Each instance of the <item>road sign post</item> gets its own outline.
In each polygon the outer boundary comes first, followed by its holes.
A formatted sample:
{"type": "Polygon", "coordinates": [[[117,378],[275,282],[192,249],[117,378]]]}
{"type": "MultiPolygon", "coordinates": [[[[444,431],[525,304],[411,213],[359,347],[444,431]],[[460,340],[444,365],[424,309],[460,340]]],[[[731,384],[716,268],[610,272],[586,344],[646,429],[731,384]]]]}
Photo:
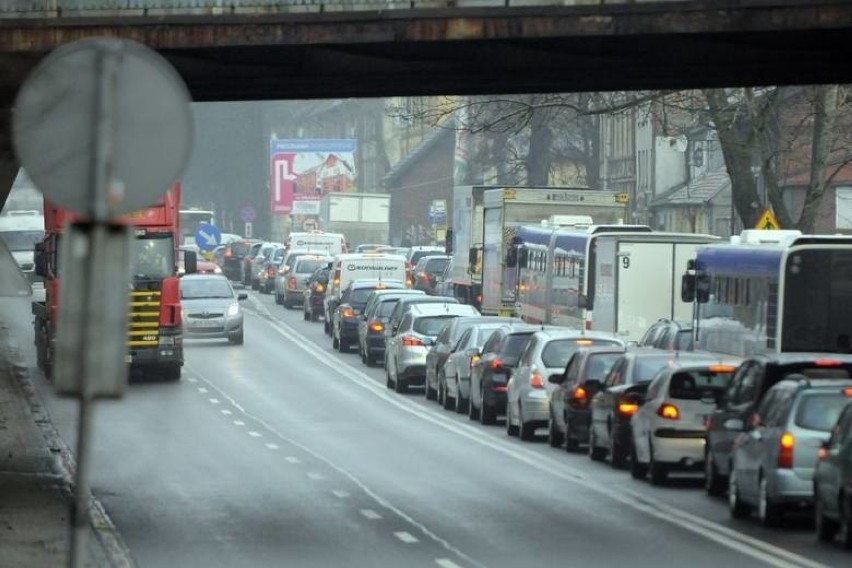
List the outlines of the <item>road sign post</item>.
{"type": "Polygon", "coordinates": [[[253,223],[251,222],[245,222],[244,235],[245,238],[252,238],[253,228],[253,223]]]}

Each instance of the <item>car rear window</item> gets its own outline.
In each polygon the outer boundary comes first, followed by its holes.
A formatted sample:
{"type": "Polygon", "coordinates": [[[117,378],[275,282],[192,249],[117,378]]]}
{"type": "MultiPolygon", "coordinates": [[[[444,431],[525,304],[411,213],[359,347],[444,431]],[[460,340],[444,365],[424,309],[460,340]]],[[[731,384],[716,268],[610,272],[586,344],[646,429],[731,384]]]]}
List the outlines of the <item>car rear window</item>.
{"type": "Polygon", "coordinates": [[[797,426],[807,429],[828,432],[834,427],[840,414],[847,404],[852,403],[852,398],[843,395],[842,393],[811,394],[805,394],[797,409],[795,422],[797,426]]]}
{"type": "Polygon", "coordinates": [[[637,357],[633,368],[633,372],[631,378],[630,383],[640,383],[647,382],[653,379],[659,371],[668,365],[672,356],[666,354],[662,354],[658,356],[644,357],[637,357]]]}
{"type": "Polygon", "coordinates": [[[325,261],[317,259],[302,259],[297,262],[294,272],[297,273],[312,273],[319,268],[325,265],[329,261],[325,261]]]}
{"type": "Polygon", "coordinates": [[[376,310],[375,315],[379,317],[389,317],[394,308],[398,302],[398,298],[386,300],[381,302],[376,310]]]}
{"type": "Polygon", "coordinates": [[[454,316],[430,316],[428,317],[422,317],[415,319],[413,327],[414,331],[424,335],[437,336],[448,322],[454,316]]]}
{"type": "Polygon", "coordinates": [[[483,347],[486,342],[492,335],[500,326],[499,324],[496,324],[492,326],[481,326],[476,330],[475,345],[480,348],[483,347]]]}
{"type": "Polygon", "coordinates": [[[374,288],[358,288],[352,290],[349,300],[350,304],[358,304],[365,305],[370,295],[374,290],[374,288]]]}
{"type": "Polygon", "coordinates": [[[425,271],[431,273],[442,273],[449,262],[449,259],[440,258],[442,259],[430,259],[426,262],[425,271]]]}
{"type": "Polygon", "coordinates": [[[569,358],[581,347],[616,345],[618,344],[613,341],[602,339],[579,338],[573,339],[558,339],[550,341],[545,347],[542,353],[542,360],[545,366],[549,368],[554,367],[565,367],[569,358]]]}
{"type": "Polygon", "coordinates": [[[533,332],[528,332],[526,333],[515,333],[507,335],[503,342],[503,345],[499,352],[505,356],[519,357],[524,348],[528,342],[533,332]]]}
{"type": "Polygon", "coordinates": [[[700,400],[706,395],[717,397],[717,393],[723,392],[732,377],[733,372],[716,372],[709,370],[691,370],[677,372],[672,376],[669,386],[669,396],[674,399],[691,400],[700,400]]]}
{"type": "Polygon", "coordinates": [[[620,353],[601,353],[597,354],[589,354],[584,375],[586,380],[594,380],[603,381],[615,362],[622,354],[620,353]]]}

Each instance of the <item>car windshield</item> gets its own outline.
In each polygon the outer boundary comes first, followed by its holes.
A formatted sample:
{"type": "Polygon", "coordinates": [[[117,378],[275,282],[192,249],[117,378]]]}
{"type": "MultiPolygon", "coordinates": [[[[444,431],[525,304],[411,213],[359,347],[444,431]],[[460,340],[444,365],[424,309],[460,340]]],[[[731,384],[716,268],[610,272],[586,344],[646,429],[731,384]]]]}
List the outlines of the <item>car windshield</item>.
{"type": "Polygon", "coordinates": [[[28,251],[33,251],[35,244],[44,238],[44,231],[4,231],[0,233],[0,237],[6,245],[9,250],[13,252],[28,251]]]}
{"type": "Polygon", "coordinates": [[[483,347],[486,342],[492,335],[500,326],[499,324],[488,326],[479,326],[476,330],[476,334],[475,341],[474,345],[479,348],[483,347]]]}
{"type": "Polygon", "coordinates": [[[441,274],[444,270],[449,262],[449,259],[443,258],[438,259],[429,259],[426,263],[424,270],[428,273],[433,274],[441,274]]]}
{"type": "Polygon", "coordinates": [[[228,281],[223,278],[196,278],[186,277],[180,282],[181,299],[233,298],[233,291],[228,281]]]}
{"type": "Polygon", "coordinates": [[[692,349],[694,341],[692,329],[686,329],[678,331],[675,340],[675,349],[680,350],[688,350],[692,349]]]}
{"type": "Polygon", "coordinates": [[[843,395],[843,393],[813,394],[808,394],[804,396],[799,405],[796,415],[796,425],[807,429],[828,432],[834,427],[840,414],[847,404],[852,403],[852,398],[843,395]]]}
{"type": "Polygon", "coordinates": [[[321,267],[328,262],[323,260],[317,259],[301,259],[296,264],[294,272],[302,274],[308,273],[312,273],[316,270],[321,267]]]}
{"type": "Polygon", "coordinates": [[[699,400],[709,394],[715,396],[726,388],[734,372],[715,372],[707,369],[676,372],[670,380],[669,389],[669,396],[674,399],[693,400],[699,400]]]}
{"type": "Polygon", "coordinates": [[[375,289],[373,288],[358,288],[353,290],[352,290],[350,295],[349,300],[350,305],[365,305],[370,295],[375,289]]]}
{"type": "Polygon", "coordinates": [[[541,355],[542,361],[546,367],[551,368],[555,367],[564,369],[569,358],[581,347],[615,345],[619,344],[614,341],[603,339],[577,338],[564,339],[556,339],[547,343],[543,350],[541,355]]]}
{"type": "Polygon", "coordinates": [[[175,253],[172,238],[137,238],[132,240],[131,251],[131,270],[136,279],[146,279],[159,280],[175,273],[175,253]]]}
{"type": "Polygon", "coordinates": [[[437,336],[450,319],[453,319],[453,316],[429,316],[417,318],[414,322],[413,330],[421,334],[431,336],[437,336]]]}

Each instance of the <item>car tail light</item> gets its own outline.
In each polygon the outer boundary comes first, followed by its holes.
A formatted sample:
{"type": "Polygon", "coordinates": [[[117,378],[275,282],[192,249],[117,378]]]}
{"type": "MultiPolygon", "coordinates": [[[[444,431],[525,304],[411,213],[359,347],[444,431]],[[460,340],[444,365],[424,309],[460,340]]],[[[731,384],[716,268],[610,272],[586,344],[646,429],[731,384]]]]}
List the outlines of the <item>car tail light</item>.
{"type": "Polygon", "coordinates": [[[481,294],[475,297],[475,300],[477,304],[481,304],[483,297],[481,294]]]}
{"type": "Polygon", "coordinates": [[[657,413],[660,417],[671,420],[679,420],[680,415],[679,410],[674,404],[664,403],[658,408],[657,413]]]}
{"type": "Polygon", "coordinates": [[[343,308],[341,311],[341,316],[345,318],[354,318],[356,315],[354,308],[348,307],[347,308],[343,308]]]}
{"type": "Polygon", "coordinates": [[[232,250],[230,249],[225,249],[223,256],[226,259],[230,259],[232,256],[232,250]]]}
{"type": "Polygon", "coordinates": [[[273,266],[269,266],[268,268],[267,266],[267,275],[274,278],[275,274],[275,269],[273,266]]]}
{"type": "Polygon", "coordinates": [[[572,391],[571,397],[572,399],[578,401],[585,401],[587,398],[587,391],[583,387],[579,386],[572,391]]]}
{"type": "Polygon", "coordinates": [[[852,397],[852,388],[845,388],[843,391],[843,395],[846,397],[852,397]]]}
{"type": "Polygon", "coordinates": [[[625,416],[631,416],[636,413],[639,407],[638,403],[625,401],[619,403],[617,408],[619,413],[625,416]]]}
{"type": "Polygon", "coordinates": [[[314,288],[317,293],[323,293],[325,290],[325,288],[323,284],[319,283],[316,283],[314,288]]]}
{"type": "Polygon", "coordinates": [[[539,373],[536,372],[531,375],[530,380],[530,386],[534,388],[539,389],[544,388],[544,381],[542,377],[539,373]]]}
{"type": "Polygon", "coordinates": [[[817,459],[821,461],[826,459],[827,458],[829,454],[828,449],[824,447],[820,447],[817,452],[817,459]]]}
{"type": "Polygon", "coordinates": [[[406,347],[423,347],[423,342],[419,338],[412,336],[404,336],[402,339],[402,345],[406,347]]]}
{"type": "Polygon", "coordinates": [[[384,325],[380,322],[374,322],[369,325],[369,330],[373,332],[383,332],[384,330],[384,325]]]}
{"type": "Polygon", "coordinates": [[[793,467],[793,459],[795,444],[795,438],[792,433],[786,432],[780,437],[779,447],[779,451],[777,463],[777,467],[788,469],[793,467]]]}
{"type": "Polygon", "coordinates": [[[840,360],[832,359],[819,359],[814,361],[814,365],[818,367],[838,367],[842,365],[842,363],[840,360]]]}
{"type": "Polygon", "coordinates": [[[295,290],[297,286],[297,281],[295,277],[290,277],[288,280],[287,288],[290,290],[295,290]]]}
{"type": "Polygon", "coordinates": [[[469,364],[469,368],[472,372],[473,367],[481,360],[481,356],[479,355],[474,355],[470,357],[469,364]]]}
{"type": "Polygon", "coordinates": [[[489,366],[490,370],[496,372],[503,371],[504,367],[503,361],[499,358],[495,358],[490,361],[489,366]]]}
{"type": "Polygon", "coordinates": [[[508,386],[504,385],[496,385],[498,386],[493,386],[492,390],[495,392],[507,392],[508,388],[508,386]]]}

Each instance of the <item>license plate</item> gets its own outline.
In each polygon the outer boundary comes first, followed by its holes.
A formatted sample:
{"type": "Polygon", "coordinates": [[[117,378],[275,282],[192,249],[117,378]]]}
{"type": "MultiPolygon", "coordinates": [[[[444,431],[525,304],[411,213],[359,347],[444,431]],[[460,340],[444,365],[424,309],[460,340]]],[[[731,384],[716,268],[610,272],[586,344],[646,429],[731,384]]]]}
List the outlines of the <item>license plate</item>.
{"type": "Polygon", "coordinates": [[[223,324],[221,320],[217,319],[213,319],[209,320],[199,320],[195,321],[193,326],[199,328],[208,328],[221,327],[223,324]]]}

